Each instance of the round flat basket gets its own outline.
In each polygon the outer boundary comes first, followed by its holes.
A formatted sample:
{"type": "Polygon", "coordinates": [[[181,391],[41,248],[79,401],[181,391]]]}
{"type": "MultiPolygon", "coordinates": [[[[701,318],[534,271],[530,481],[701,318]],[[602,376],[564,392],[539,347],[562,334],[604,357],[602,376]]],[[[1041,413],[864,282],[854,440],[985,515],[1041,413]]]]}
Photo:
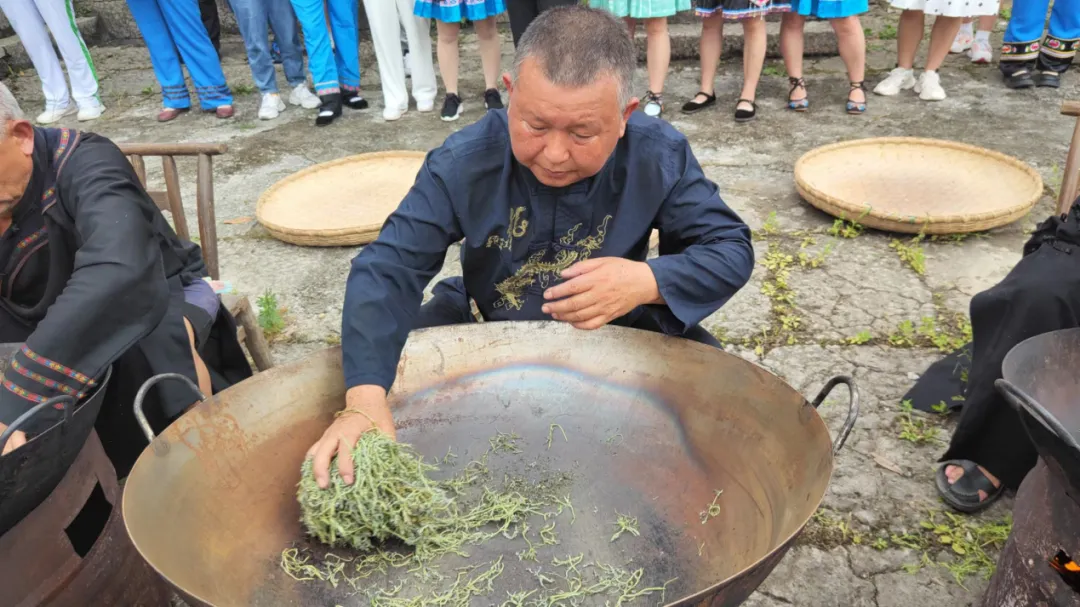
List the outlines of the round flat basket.
{"type": "Polygon", "coordinates": [[[352,246],[371,242],[377,237],[385,220],[398,206],[413,184],[425,157],[425,153],[409,151],[390,151],[356,155],[312,166],[283,179],[268,189],[258,200],[256,213],[258,220],[274,237],[289,243],[306,246],[352,246]]]}
{"type": "Polygon", "coordinates": [[[849,141],[820,147],[804,154],[795,165],[796,189],[807,202],[828,214],[882,230],[906,233],[944,234],[982,231],[1008,224],[1026,215],[1043,195],[1043,180],[1032,167],[1012,157],[989,150],[955,142],[920,138],[878,138],[849,141]]]}

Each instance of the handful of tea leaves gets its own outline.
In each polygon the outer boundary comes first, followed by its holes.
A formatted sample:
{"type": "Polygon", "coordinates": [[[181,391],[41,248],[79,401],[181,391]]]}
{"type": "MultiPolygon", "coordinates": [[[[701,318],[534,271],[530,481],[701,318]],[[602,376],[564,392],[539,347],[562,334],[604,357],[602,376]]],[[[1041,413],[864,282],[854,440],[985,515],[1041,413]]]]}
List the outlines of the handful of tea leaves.
{"type": "Polygon", "coordinates": [[[411,546],[420,545],[442,529],[452,516],[452,502],[443,490],[426,475],[437,468],[423,462],[420,455],[408,445],[399,443],[377,430],[363,433],[352,452],[355,471],[355,483],[347,485],[338,473],[336,463],[332,461],[330,486],[324,490],[316,485],[310,460],[304,461],[298,493],[301,510],[301,520],[310,535],[329,546],[348,546],[363,551],[371,550],[376,543],[397,539],[411,546]]]}

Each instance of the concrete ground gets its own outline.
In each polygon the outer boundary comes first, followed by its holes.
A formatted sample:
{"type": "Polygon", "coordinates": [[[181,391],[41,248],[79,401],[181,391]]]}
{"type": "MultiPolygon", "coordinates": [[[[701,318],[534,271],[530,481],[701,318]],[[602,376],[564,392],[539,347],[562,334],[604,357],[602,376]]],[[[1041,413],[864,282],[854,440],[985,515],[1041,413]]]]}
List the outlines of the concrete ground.
{"type": "MultiPolygon", "coordinates": [[[[707,323],[739,354],[772,370],[810,398],[834,374],[854,375],[862,389],[863,415],[841,455],[822,511],[801,541],[748,604],[861,607],[928,605],[955,607],[978,604],[986,583],[978,574],[959,584],[938,561],[956,566],[959,562],[920,523],[942,520],[932,482],[933,466],[947,439],[951,421],[902,414],[897,401],[927,365],[941,355],[927,341],[959,342],[963,332],[954,317],[966,314],[970,297],[1001,279],[1018,259],[1028,229],[1052,212],[1051,191],[1058,184],[1073,123],[1057,114],[1062,99],[1080,97],[1080,76],[1068,75],[1063,90],[1007,91],[994,67],[972,67],[964,57],[951,57],[942,75],[949,99],[932,105],[907,94],[889,100],[872,96],[868,115],[853,118],[842,113],[848,83],[839,58],[811,59],[806,66],[813,108],[802,116],[783,110],[787,86],[780,63],[770,62],[759,91],[760,120],[737,126],[731,118],[741,79],[740,62],[726,59],[718,79],[719,109],[687,117],[677,107],[700,88],[695,63],[673,64],[666,91],[670,103],[665,117],[689,137],[709,177],[717,182],[725,199],[757,231],[758,266],[751,284],[707,323]],[[1029,217],[1013,225],[962,241],[924,242],[925,274],[919,275],[889,247],[894,236],[870,231],[850,240],[827,235],[833,220],[805,204],[795,192],[791,168],[799,156],[814,147],[850,138],[902,135],[944,138],[988,147],[1017,157],[1038,169],[1047,184],[1047,194],[1029,217]],[[937,328],[900,346],[899,324],[936,316],[937,328]],[[788,295],[795,311],[778,310],[777,288],[788,295]],[[805,268],[796,257],[799,251],[808,252],[805,268]],[[917,568],[925,552],[930,564],[917,568]],[[831,242],[829,255],[818,255],[831,242]]],[[[276,241],[252,219],[259,195],[271,184],[303,167],[357,153],[393,149],[427,150],[440,144],[449,133],[480,117],[482,85],[474,39],[465,38],[462,91],[467,110],[461,122],[447,125],[432,115],[410,114],[397,123],[384,123],[371,49],[364,52],[364,87],[375,108],[363,113],[350,112],[330,129],[314,131],[312,113],[291,108],[274,122],[256,121],[258,94],[239,94],[237,118],[226,122],[198,113],[162,126],[153,121],[161,100],[145,49],[130,46],[93,49],[109,113],[91,128],[118,141],[229,143],[230,152],[215,163],[216,195],[222,274],[239,290],[252,296],[272,290],[287,310],[288,329],[272,344],[279,363],[295,360],[338,341],[345,276],[356,249],[299,248],[276,241]]],[[[866,22],[871,34],[868,81],[873,85],[894,63],[894,44],[884,26],[891,20],[879,10],[866,22]]],[[[251,79],[239,40],[227,39],[223,59],[231,85],[250,85],[251,79]]],[[[39,111],[40,91],[35,75],[29,71],[8,78],[28,111],[39,111]]],[[[1006,500],[962,531],[977,536],[1009,512],[1006,500]]],[[[839,397],[822,408],[827,422],[837,429],[845,412],[839,397]]],[[[184,199],[194,201],[193,165],[181,163],[181,174],[190,180],[184,199]]],[[[459,270],[453,250],[443,275],[459,270]]],[[[151,179],[160,180],[160,170],[151,166],[151,179]]]]}

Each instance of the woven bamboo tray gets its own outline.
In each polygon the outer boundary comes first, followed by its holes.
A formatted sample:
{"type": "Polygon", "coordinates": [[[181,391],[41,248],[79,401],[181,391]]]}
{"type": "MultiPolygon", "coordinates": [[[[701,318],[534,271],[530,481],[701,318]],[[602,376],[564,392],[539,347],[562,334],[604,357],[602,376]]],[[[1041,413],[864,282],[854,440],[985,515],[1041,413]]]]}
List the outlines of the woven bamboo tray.
{"type": "Polygon", "coordinates": [[[821,147],[804,154],[795,165],[796,189],[807,202],[830,215],[855,221],[875,229],[906,233],[944,234],[982,231],[1008,224],[1025,216],[1043,195],[1043,184],[1040,175],[1027,164],[998,152],[950,141],[915,138],[878,138],[848,141],[821,147]]]}
{"type": "Polygon", "coordinates": [[[376,239],[386,219],[398,206],[413,184],[425,157],[424,152],[390,151],[357,155],[324,163],[304,169],[283,179],[268,189],[258,200],[256,212],[258,220],[272,236],[288,243],[305,246],[353,246],[368,243],[376,239]]]}

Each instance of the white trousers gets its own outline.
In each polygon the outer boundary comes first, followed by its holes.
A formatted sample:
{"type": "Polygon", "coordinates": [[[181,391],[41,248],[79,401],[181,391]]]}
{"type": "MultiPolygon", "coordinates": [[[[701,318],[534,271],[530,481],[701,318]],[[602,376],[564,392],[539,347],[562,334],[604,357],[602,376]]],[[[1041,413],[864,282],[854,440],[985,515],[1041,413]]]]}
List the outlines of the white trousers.
{"type": "Polygon", "coordinates": [[[403,54],[400,39],[400,29],[404,28],[411,60],[412,95],[418,105],[433,105],[436,96],[437,86],[433,61],[429,21],[413,14],[414,0],[364,0],[364,5],[376,53],[385,109],[407,109],[408,103],[403,54]]]}
{"type": "Polygon", "coordinates": [[[47,109],[69,106],[71,100],[64,74],[49,36],[50,31],[58,46],[71,79],[72,95],[79,107],[95,107],[100,104],[96,74],[89,52],[76,25],[71,0],[0,0],[0,6],[28,54],[41,80],[47,109]]]}

